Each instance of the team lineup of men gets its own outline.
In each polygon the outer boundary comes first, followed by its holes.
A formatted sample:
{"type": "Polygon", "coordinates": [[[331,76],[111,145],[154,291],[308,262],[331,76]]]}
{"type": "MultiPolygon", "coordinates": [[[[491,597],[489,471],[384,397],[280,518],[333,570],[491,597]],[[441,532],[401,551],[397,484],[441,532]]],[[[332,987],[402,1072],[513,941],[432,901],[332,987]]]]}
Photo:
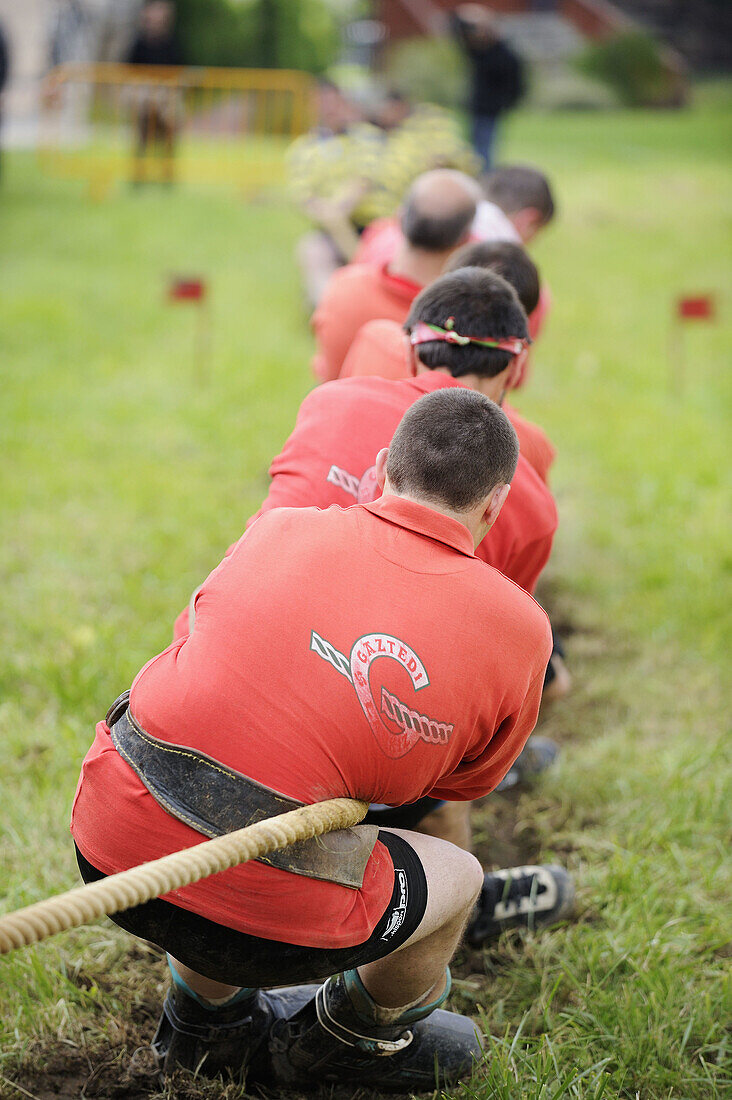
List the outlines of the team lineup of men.
{"type": "Polygon", "coordinates": [[[112,918],[119,926],[166,951],[172,978],[153,1046],[164,1074],[180,1068],[302,1089],[331,1080],[399,1092],[444,1087],[479,1069],[484,1042],[473,1020],[442,1008],[450,993],[450,961],[463,940],[480,947],[511,927],[549,925],[570,915],[574,890],[569,873],[553,865],[485,870],[471,852],[471,802],[525,780],[554,762],[556,745],[532,734],[541,706],[565,693],[571,684],[559,643],[533,593],[549,558],[558,519],[548,481],[555,450],[547,436],[504,399],[527,381],[529,356],[549,309],[549,293],[523,246],[554,216],[553,198],[546,178],[533,167],[500,168],[480,181],[442,164],[414,179],[396,216],[374,220],[361,236],[355,258],[325,281],[313,318],[316,385],[298,411],[293,431],[271,465],[268,497],[175,621],[173,644],[148,662],[98,726],[79,778],[71,824],[81,875],[92,881],[298,805],[344,795],[371,803],[364,823],[218,874],[112,918]]]}

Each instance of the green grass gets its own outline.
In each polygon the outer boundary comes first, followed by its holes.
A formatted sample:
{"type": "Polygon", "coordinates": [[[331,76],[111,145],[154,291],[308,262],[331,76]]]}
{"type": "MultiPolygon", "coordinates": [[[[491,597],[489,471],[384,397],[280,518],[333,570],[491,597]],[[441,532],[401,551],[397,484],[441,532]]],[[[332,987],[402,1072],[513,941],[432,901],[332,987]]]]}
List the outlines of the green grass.
{"type": "MultiPolygon", "coordinates": [[[[484,1074],[450,1094],[464,1098],[707,1100],[731,1089],[729,957],[729,693],[723,681],[731,642],[729,607],[729,369],[729,95],[718,90],[687,114],[517,115],[506,137],[505,156],[544,165],[556,181],[560,214],[534,250],[556,300],[549,328],[538,346],[533,379],[516,404],[548,429],[559,450],[554,479],[562,523],[542,596],[566,636],[575,692],[542,717],[541,729],[564,744],[562,768],[529,793],[489,798],[476,816],[478,846],[485,863],[538,858],[568,863],[578,881],[577,921],[542,936],[508,936],[485,953],[465,952],[458,961],[455,1006],[473,1009],[494,1039],[484,1074]],[[719,321],[672,329],[672,306],[677,295],[708,290],[718,293],[719,321]],[[671,334],[685,344],[683,378],[669,367],[671,334]]],[[[291,252],[303,223],[277,202],[246,205],[225,191],[117,192],[105,204],[89,204],[83,186],[41,178],[31,158],[7,156],[0,200],[0,435],[2,439],[0,577],[0,753],[4,912],[76,883],[67,823],[79,766],[98,718],[148,657],[168,643],[173,618],[264,496],[268,462],[288,433],[310,381],[307,365],[311,347],[291,252]],[[201,378],[193,365],[195,309],[164,302],[170,272],[203,273],[211,286],[211,355],[201,378]]],[[[42,1095],[135,1097],[156,1092],[143,1055],[129,1056],[152,1035],[165,973],[159,959],[105,922],[0,961],[0,1096],[42,1095]]],[[[237,1087],[185,1082],[169,1087],[170,1097],[236,1097],[237,1087]]]]}

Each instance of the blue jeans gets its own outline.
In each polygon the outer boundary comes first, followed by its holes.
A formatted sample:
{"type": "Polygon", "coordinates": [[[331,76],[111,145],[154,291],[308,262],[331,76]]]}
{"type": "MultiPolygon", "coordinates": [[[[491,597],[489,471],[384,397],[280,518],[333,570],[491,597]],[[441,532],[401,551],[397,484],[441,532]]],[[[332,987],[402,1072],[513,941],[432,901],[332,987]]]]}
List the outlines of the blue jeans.
{"type": "Polygon", "coordinates": [[[493,115],[474,114],[472,121],[472,143],[475,151],[483,162],[483,170],[487,171],[491,169],[498,117],[493,115]]]}

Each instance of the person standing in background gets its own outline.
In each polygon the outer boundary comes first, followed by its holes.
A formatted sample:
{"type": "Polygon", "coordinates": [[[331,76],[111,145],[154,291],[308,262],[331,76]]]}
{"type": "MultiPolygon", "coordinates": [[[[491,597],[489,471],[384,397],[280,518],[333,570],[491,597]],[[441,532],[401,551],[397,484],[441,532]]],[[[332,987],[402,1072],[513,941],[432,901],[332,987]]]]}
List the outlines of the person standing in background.
{"type": "Polygon", "coordinates": [[[469,107],[472,118],[472,139],[474,148],[487,170],[492,167],[497,125],[501,115],[515,106],[525,92],[523,68],[521,60],[501,36],[494,13],[480,3],[461,4],[451,15],[453,34],[467,55],[471,69],[471,90],[469,107]]]}
{"type": "MultiPolygon", "coordinates": [[[[9,71],[9,58],[6,38],[1,23],[0,25],[0,131],[2,127],[2,95],[3,89],[6,83],[9,71]]],[[[0,158],[0,178],[2,174],[2,162],[0,158]]]]}
{"type": "MultiPolygon", "coordinates": [[[[152,87],[142,88],[142,97],[136,107],[137,143],[135,155],[134,182],[139,183],[146,181],[150,149],[162,154],[161,173],[156,173],[156,178],[163,178],[167,183],[172,183],[175,136],[177,127],[178,99],[175,88],[152,87]]],[[[148,0],[141,11],[139,28],[126,59],[128,64],[147,66],[177,66],[183,62],[174,29],[175,9],[170,0],[148,0]]]]}

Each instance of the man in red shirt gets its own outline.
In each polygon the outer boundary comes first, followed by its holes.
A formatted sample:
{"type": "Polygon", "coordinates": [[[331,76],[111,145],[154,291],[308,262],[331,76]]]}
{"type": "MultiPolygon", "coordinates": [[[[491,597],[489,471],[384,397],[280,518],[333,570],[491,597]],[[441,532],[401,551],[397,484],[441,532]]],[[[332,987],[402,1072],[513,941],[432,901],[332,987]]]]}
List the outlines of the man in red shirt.
{"type": "MultiPolygon", "coordinates": [[[[447,388],[416,401],[375,463],[381,500],[349,509],[279,509],[260,517],[197,591],[193,630],[147,664],[98,728],[82,772],[71,817],[82,875],[90,880],[195,844],[288,802],[309,803],[337,796],[405,803],[425,795],[469,800],[492,790],[515,761],[535,723],[552,638],[545,614],[525,592],[476,558],[474,552],[506,501],[519,452],[515,433],[495,403],[463,387],[447,388]]],[[[166,1070],[180,1064],[212,1073],[249,1063],[249,1076],[268,1073],[278,1085],[301,1086],[325,1079],[403,1091],[444,1086],[470,1071],[482,1048],[469,1019],[436,1010],[449,994],[449,963],[483,880],[473,856],[437,838],[404,831],[359,826],[314,843],[232,869],[115,916],[115,923],[167,950],[174,981],[154,1044],[166,1070]],[[306,1004],[288,1019],[262,987],[329,977],[317,993],[294,992],[306,1004]]]]}
{"type": "MultiPolygon", "coordinates": [[[[417,368],[418,352],[411,345],[409,320],[401,327],[389,320],[371,321],[361,329],[346,358],[341,377],[382,377],[394,380],[412,376],[417,368]]],[[[537,302],[539,283],[538,271],[527,253],[519,246],[505,242],[476,242],[464,246],[455,252],[448,262],[447,271],[458,271],[462,267],[482,267],[503,277],[515,291],[527,315],[537,302]]],[[[540,427],[524,418],[504,399],[498,398],[518,437],[522,456],[530,464],[545,483],[556,453],[552,443],[540,427]]],[[[547,671],[544,701],[554,701],[566,695],[571,687],[572,679],[564,661],[564,651],[560,640],[555,635],[555,645],[547,671]]],[[[528,351],[525,347],[514,359],[513,376],[522,376],[528,351]]],[[[420,318],[418,299],[410,315],[410,319],[420,318]]]]}
{"type": "Polygon", "coordinates": [[[323,382],[337,378],[351,342],[362,325],[373,318],[386,318],[402,322],[419,290],[438,276],[451,252],[467,241],[480,192],[476,181],[459,172],[443,168],[425,173],[416,180],[407,197],[401,216],[403,239],[390,263],[379,266],[349,264],[334,273],[313,315],[311,323],[318,346],[312,365],[316,377],[323,382]]]}
{"type": "MultiPolygon", "coordinates": [[[[352,343],[343,365],[340,377],[377,376],[394,379],[409,377],[414,373],[414,357],[404,327],[393,321],[374,320],[363,326],[352,343]]],[[[506,242],[475,242],[459,248],[449,259],[445,269],[446,273],[465,267],[482,267],[499,275],[514,289],[527,317],[535,307],[539,296],[539,276],[536,266],[522,247],[506,242]]],[[[557,452],[541,427],[527,420],[504,400],[502,406],[518,435],[521,452],[545,483],[557,452]]],[[[514,375],[522,376],[529,351],[525,347],[515,359],[514,375]]]]}
{"type": "MultiPolygon", "coordinates": [[[[397,381],[411,377],[414,371],[414,358],[409,340],[403,326],[394,321],[374,320],[362,326],[347,355],[341,374],[341,379],[360,377],[379,377],[397,381]]],[[[522,456],[533,468],[544,483],[548,484],[549,471],[556,455],[555,448],[541,428],[525,418],[505,400],[502,406],[518,436],[522,456]]]]}

